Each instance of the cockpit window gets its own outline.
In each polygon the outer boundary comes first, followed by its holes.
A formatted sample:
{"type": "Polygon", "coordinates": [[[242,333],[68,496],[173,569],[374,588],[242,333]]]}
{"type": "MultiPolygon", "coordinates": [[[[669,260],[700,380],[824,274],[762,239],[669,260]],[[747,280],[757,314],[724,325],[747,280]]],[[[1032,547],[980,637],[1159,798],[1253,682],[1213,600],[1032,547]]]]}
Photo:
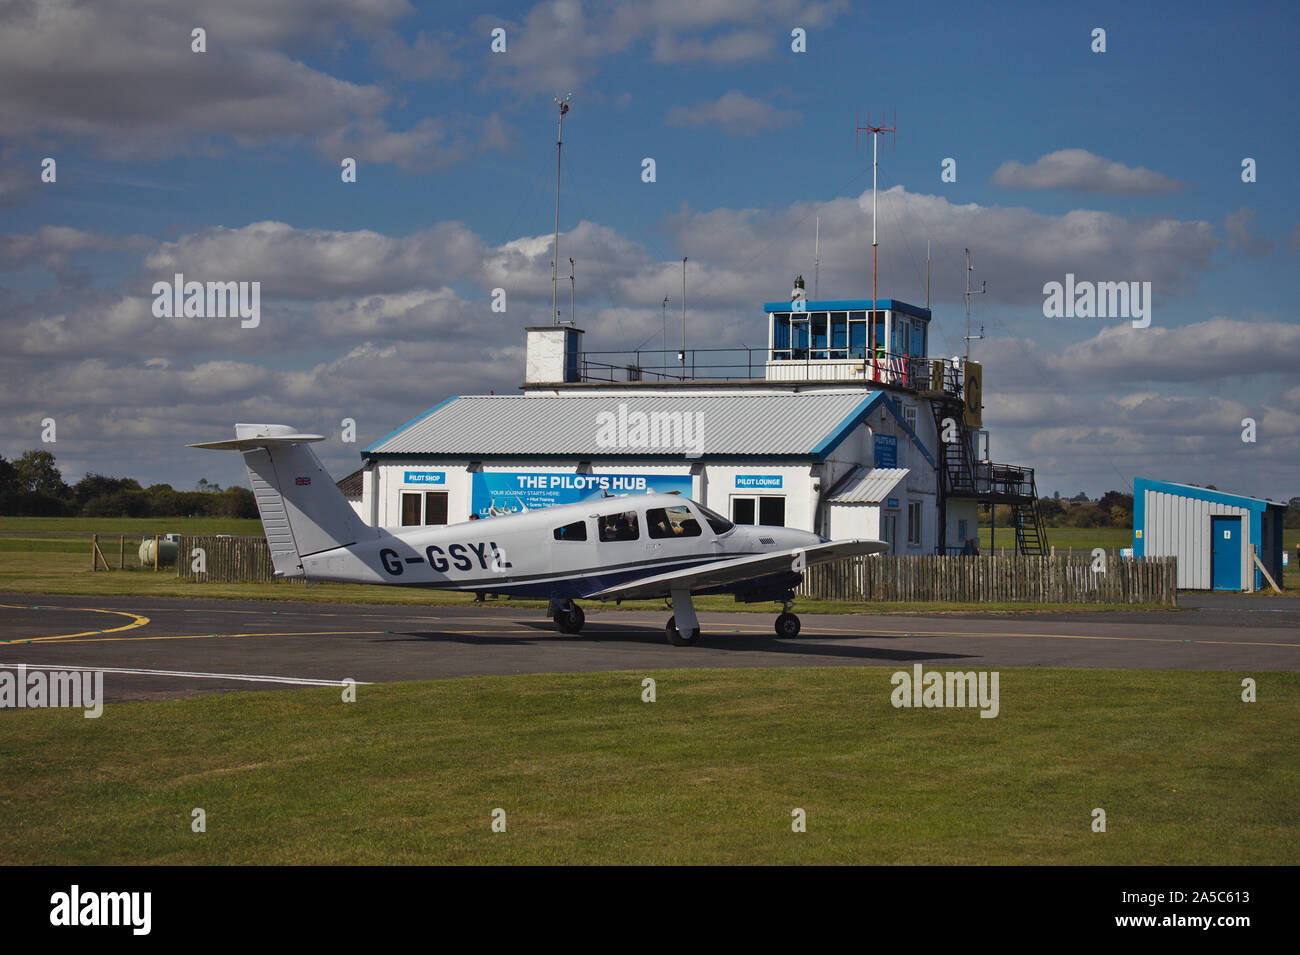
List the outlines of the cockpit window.
{"type": "Polygon", "coordinates": [[[587,541],[587,526],[584,520],[557,527],[554,531],[554,538],[558,541],[587,541]]]}
{"type": "Polygon", "coordinates": [[[603,515],[598,518],[599,540],[603,542],[636,541],[639,537],[639,522],[637,512],[633,511],[628,511],[607,515],[603,515]]]}
{"type": "Polygon", "coordinates": [[[699,523],[686,506],[673,506],[665,508],[651,508],[646,513],[646,520],[649,537],[653,539],[670,539],[700,536],[702,532],[699,523]]]}
{"type": "Polygon", "coordinates": [[[722,535],[733,529],[734,524],[706,507],[697,503],[696,505],[716,535],[722,535]]]}

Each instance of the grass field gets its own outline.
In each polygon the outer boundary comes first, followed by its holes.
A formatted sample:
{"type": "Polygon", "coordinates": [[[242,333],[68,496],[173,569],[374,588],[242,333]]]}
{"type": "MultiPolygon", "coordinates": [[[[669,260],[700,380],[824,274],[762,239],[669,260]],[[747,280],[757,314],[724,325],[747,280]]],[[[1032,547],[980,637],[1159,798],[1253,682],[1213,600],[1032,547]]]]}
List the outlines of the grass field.
{"type": "Polygon", "coordinates": [[[7,778],[0,800],[0,863],[564,863],[1295,864],[1300,862],[1300,673],[1259,673],[1259,703],[1240,702],[1240,675],[1226,673],[1025,669],[1000,672],[1000,716],[982,720],[975,709],[893,709],[889,668],[856,668],[680,671],[491,677],[358,687],[357,703],[342,704],[338,690],[296,690],[111,705],[97,721],[71,710],[13,710],[0,713],[0,752],[7,778]],[[642,678],[657,679],[657,703],[641,703],[642,678]],[[490,832],[490,813],[506,810],[507,833],[490,832]],[[1093,808],[1107,811],[1107,833],[1091,831],[1093,808]],[[807,812],[807,832],[791,832],[791,810],[807,812]],[[206,811],[207,833],[191,833],[191,812],[206,811]]]}
{"type": "MultiPolygon", "coordinates": [[[[212,582],[198,583],[176,577],[170,567],[157,572],[139,567],[135,554],[138,541],[126,541],[126,571],[91,572],[90,542],[83,538],[0,537],[0,592],[118,596],[148,596],[205,599],[287,600],[329,603],[376,603],[400,605],[467,605],[474,599],[469,595],[423,589],[327,583],[308,586],[294,582],[226,583],[212,582]]],[[[951,603],[851,602],[801,599],[796,607],[803,613],[923,613],[971,612],[972,604],[951,603]]],[[[979,611],[1038,612],[1057,610],[1097,611],[1114,609],[1113,605],[1018,603],[978,604],[979,611]]],[[[702,596],[694,599],[700,611],[734,611],[773,614],[777,607],[774,603],[738,604],[729,596],[702,596]]],[[[490,602],[541,611],[546,603],[537,599],[490,602]]],[[[625,601],[620,609],[662,609],[663,601],[625,601]]],[[[115,539],[101,542],[106,556],[116,567],[118,551],[115,539]]],[[[1123,605],[1126,610],[1172,610],[1158,605],[1123,605]]],[[[616,609],[614,605],[588,604],[587,612],[616,609]]]]}
{"type": "Polygon", "coordinates": [[[85,535],[96,533],[103,535],[151,536],[172,533],[199,535],[211,534],[250,535],[263,536],[262,522],[257,519],[211,518],[146,518],[22,517],[2,516],[0,520],[0,534],[60,535],[73,533],[85,535]]]}
{"type": "MultiPolygon", "coordinates": [[[[325,584],[309,586],[287,582],[238,584],[196,583],[176,578],[169,569],[157,573],[139,568],[135,555],[140,535],[158,532],[261,534],[261,522],[212,519],[177,519],[163,522],[141,519],[28,518],[0,518],[0,546],[0,591],[28,593],[206,598],[437,605],[469,603],[473,597],[435,591],[359,585],[325,584]],[[126,534],[126,572],[91,572],[89,541],[84,538],[42,535],[99,533],[108,537],[100,542],[105,555],[116,567],[118,550],[117,534],[126,534]]],[[[801,600],[798,609],[807,613],[970,612],[971,604],[945,603],[859,603],[801,600]]],[[[1048,538],[1060,549],[1090,550],[1098,545],[1112,551],[1129,544],[1128,532],[1121,529],[1053,529],[1048,538]]],[[[1092,604],[999,603],[977,605],[981,611],[1108,610],[1115,606],[1092,604]]],[[[738,604],[728,597],[697,597],[698,609],[771,613],[772,604],[738,604]]],[[[1300,561],[1292,560],[1283,583],[1289,595],[1300,596],[1300,561]]],[[[1284,539],[1293,555],[1300,540],[1300,530],[1288,530],[1284,539]]],[[[661,601],[623,603],[625,609],[661,608],[661,601]]],[[[541,601],[509,601],[513,605],[536,608],[544,606],[541,601]]],[[[999,528],[998,539],[1011,545],[1010,533],[999,528]]],[[[1123,605],[1126,610],[1169,608],[1123,605]]],[[[987,541],[988,527],[980,529],[987,541]]]]}

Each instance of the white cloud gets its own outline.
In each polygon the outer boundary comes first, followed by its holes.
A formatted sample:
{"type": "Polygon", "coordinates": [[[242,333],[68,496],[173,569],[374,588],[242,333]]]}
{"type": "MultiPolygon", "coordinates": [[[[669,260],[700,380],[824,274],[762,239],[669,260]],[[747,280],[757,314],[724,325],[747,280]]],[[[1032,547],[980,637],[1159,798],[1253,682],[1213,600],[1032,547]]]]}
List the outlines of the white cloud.
{"type": "Polygon", "coordinates": [[[1065,149],[1044,155],[1028,166],[1012,159],[1005,162],[994,172],[991,180],[995,185],[1024,189],[1064,189],[1111,195],[1152,195],[1179,192],[1186,188],[1187,184],[1143,167],[1133,168],[1104,158],[1082,149],[1065,149]]]}
{"type": "Polygon", "coordinates": [[[677,106],[670,109],[665,120],[668,126],[717,126],[729,135],[752,136],[769,129],[777,128],[797,122],[800,116],[797,112],[779,109],[772,105],[745,95],[737,90],[732,90],[715,100],[704,101],[689,107],[677,106]]]}

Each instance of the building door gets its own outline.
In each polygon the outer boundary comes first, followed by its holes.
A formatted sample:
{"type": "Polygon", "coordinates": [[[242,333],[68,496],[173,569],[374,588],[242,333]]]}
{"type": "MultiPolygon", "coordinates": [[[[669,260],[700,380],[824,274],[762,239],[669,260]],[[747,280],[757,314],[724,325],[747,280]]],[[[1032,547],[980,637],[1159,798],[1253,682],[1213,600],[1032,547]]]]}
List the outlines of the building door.
{"type": "Polygon", "coordinates": [[[1241,518],[1236,516],[1229,517],[1213,516],[1211,533],[1211,588],[1218,590],[1240,590],[1242,585],[1241,564],[1241,518]]]}
{"type": "Polygon", "coordinates": [[[897,527],[897,514],[885,514],[882,518],[882,530],[881,539],[887,542],[889,546],[887,553],[896,554],[897,527]]]}

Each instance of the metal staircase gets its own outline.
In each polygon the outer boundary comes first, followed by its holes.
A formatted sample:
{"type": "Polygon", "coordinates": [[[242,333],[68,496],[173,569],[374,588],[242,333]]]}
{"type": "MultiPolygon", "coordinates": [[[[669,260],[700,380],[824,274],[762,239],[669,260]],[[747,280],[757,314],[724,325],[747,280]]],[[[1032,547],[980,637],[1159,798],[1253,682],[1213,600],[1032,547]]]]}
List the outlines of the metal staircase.
{"type": "Polygon", "coordinates": [[[1018,553],[1040,557],[1048,551],[1046,529],[1039,506],[1033,469],[976,460],[973,430],[965,424],[960,385],[951,369],[946,367],[941,390],[931,389],[925,391],[934,419],[939,447],[939,466],[940,490],[943,498],[966,498],[993,505],[1006,504],[1011,507],[1018,553]],[[944,443],[945,419],[951,419],[957,427],[957,440],[944,443]]]}
{"type": "Polygon", "coordinates": [[[1047,552],[1047,540],[1045,527],[1038,501],[1034,479],[1031,471],[1029,480],[1032,497],[1026,501],[1016,501],[1011,504],[1018,552],[1025,555],[1042,556],[1047,552]]]}

